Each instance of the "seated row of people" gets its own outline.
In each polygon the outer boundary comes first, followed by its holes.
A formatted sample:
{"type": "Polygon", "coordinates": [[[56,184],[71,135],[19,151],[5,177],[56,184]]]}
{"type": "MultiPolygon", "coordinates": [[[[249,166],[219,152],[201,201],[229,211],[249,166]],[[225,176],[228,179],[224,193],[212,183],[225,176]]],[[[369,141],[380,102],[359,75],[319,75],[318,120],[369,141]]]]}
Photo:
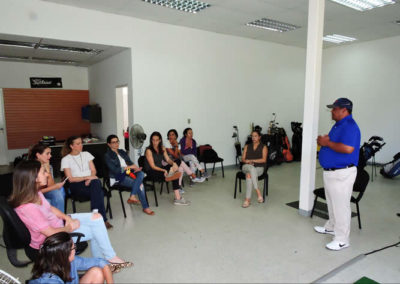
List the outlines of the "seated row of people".
{"type": "Polygon", "coordinates": [[[110,242],[102,216],[98,213],[76,213],[67,215],[49,204],[40,189],[47,185],[49,174],[46,169],[39,161],[33,160],[29,160],[20,162],[14,171],[13,178],[13,191],[9,199],[9,203],[15,210],[19,217],[29,230],[31,237],[31,241],[30,245],[33,249],[40,250],[46,238],[60,232],[79,232],[84,234],[83,241],[90,240],[90,245],[92,256],[96,258],[104,258],[112,271],[116,271],[126,267],[132,266],[133,262],[125,261],[117,256],[110,242]]]}

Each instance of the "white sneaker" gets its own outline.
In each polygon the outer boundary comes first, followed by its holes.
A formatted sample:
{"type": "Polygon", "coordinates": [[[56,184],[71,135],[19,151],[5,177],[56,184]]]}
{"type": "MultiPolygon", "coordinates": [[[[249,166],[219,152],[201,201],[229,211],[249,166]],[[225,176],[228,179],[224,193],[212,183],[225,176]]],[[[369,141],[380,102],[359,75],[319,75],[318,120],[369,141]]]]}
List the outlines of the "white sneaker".
{"type": "Polygon", "coordinates": [[[187,206],[191,204],[191,202],[186,200],[182,197],[180,198],[182,199],[177,200],[176,198],[174,201],[174,205],[180,205],[187,206]]]}
{"type": "Polygon", "coordinates": [[[201,183],[205,181],[207,179],[204,177],[197,177],[191,180],[194,182],[201,183]]]}
{"type": "Polygon", "coordinates": [[[322,234],[326,234],[335,235],[334,231],[329,231],[324,228],[326,227],[319,226],[315,226],[314,229],[317,232],[322,234]]]}
{"type": "Polygon", "coordinates": [[[327,249],[334,250],[336,251],[341,250],[350,246],[349,244],[343,243],[337,241],[333,241],[329,243],[326,246],[327,249]]]}

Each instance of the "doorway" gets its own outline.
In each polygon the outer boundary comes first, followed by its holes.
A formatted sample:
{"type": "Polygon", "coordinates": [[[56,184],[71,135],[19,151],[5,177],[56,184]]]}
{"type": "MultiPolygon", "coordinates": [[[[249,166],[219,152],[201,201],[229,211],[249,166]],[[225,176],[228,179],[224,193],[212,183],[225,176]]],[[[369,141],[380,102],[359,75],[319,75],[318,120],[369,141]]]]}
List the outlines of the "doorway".
{"type": "Polygon", "coordinates": [[[5,116],[4,113],[3,93],[3,92],[1,88],[0,89],[0,165],[7,165],[9,164],[8,157],[8,150],[6,138],[5,116]]]}
{"type": "Polygon", "coordinates": [[[121,142],[120,143],[120,148],[124,148],[127,151],[129,151],[129,139],[125,139],[124,134],[128,129],[129,123],[128,119],[129,115],[128,110],[128,87],[126,86],[116,87],[116,126],[117,132],[116,134],[121,142]]]}

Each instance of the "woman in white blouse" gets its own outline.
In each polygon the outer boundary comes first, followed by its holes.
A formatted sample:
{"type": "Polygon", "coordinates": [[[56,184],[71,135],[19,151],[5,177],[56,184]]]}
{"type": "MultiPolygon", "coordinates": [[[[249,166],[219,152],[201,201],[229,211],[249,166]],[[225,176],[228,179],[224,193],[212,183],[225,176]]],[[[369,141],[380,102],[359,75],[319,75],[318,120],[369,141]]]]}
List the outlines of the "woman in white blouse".
{"type": "Polygon", "coordinates": [[[104,195],[101,182],[96,175],[96,169],[92,159],[94,159],[93,155],[88,152],[82,152],[83,147],[81,138],[77,136],[72,136],[67,139],[62,150],[61,170],[63,170],[70,183],[70,188],[72,195],[79,196],[89,197],[91,202],[91,209],[97,209],[102,216],[108,230],[112,225],[107,220],[104,202],[104,195]]]}

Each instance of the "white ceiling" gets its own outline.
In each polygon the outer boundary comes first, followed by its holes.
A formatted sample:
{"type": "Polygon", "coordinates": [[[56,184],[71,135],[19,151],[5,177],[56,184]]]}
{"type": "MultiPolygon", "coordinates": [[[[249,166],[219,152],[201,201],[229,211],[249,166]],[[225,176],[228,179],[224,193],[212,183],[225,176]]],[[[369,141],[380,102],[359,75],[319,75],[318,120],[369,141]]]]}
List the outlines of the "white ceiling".
{"type": "MultiPolygon", "coordinates": [[[[195,14],[188,13],[148,3],[141,0],[41,0],[43,1],[95,10],[154,21],[219,33],[301,47],[306,48],[308,0],[204,0],[212,6],[195,14]],[[264,17],[300,26],[301,28],[283,33],[275,32],[258,28],[246,26],[247,23],[264,17]]],[[[400,3],[389,5],[364,12],[360,12],[333,2],[326,0],[324,35],[337,34],[357,38],[355,42],[342,44],[349,44],[400,35],[400,25],[395,22],[400,20],[400,3]]],[[[23,56],[31,58],[37,57],[44,58],[77,61],[72,65],[89,66],[121,51],[125,48],[85,43],[64,41],[7,35],[0,34],[0,39],[20,41],[40,42],[48,44],[90,48],[104,50],[99,55],[83,54],[61,51],[46,51],[30,48],[5,47],[0,45],[0,56],[23,56]]],[[[324,48],[337,45],[333,43],[324,42],[324,48]]],[[[39,62],[29,58],[29,62],[39,62]]]]}
{"type": "MultiPolygon", "coordinates": [[[[220,33],[279,43],[293,46],[306,47],[308,0],[203,0],[212,6],[195,14],[179,11],[157,5],[150,4],[141,0],[42,0],[44,1],[90,9],[154,21],[220,33]],[[292,31],[282,33],[246,26],[247,23],[264,17],[300,26],[302,28],[292,31]]],[[[326,0],[325,11],[325,20],[324,35],[335,33],[356,38],[360,41],[366,41],[400,35],[400,25],[395,23],[400,17],[400,3],[385,6],[368,11],[362,12],[343,6],[329,0],[326,0]]],[[[334,43],[325,43],[325,47],[334,46],[334,43]]]]}

